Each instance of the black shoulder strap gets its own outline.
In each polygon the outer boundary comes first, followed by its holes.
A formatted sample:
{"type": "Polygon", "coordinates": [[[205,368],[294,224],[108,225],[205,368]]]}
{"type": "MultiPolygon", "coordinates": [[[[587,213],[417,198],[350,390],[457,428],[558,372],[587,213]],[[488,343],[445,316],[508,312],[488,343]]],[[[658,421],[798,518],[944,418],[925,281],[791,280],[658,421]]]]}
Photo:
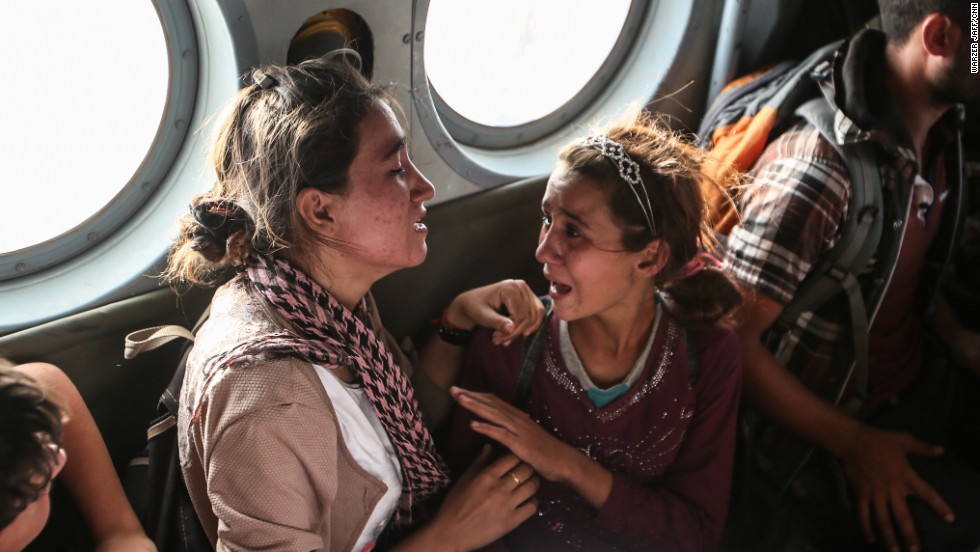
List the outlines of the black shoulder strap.
{"type": "MultiPolygon", "coordinates": [[[[176,416],[178,411],[180,397],[186,369],[186,365],[191,348],[191,344],[187,344],[183,353],[179,364],[172,379],[160,399],[160,405],[164,407],[172,414],[176,416]]],[[[192,329],[192,333],[196,336],[202,325],[209,319],[210,313],[210,303],[197,321],[192,329]]]]}
{"type": "Polygon", "coordinates": [[[688,359],[688,380],[691,387],[695,387],[700,375],[700,354],[695,340],[691,331],[685,327],[683,329],[688,359]]]}
{"type": "Polygon", "coordinates": [[[811,123],[837,151],[845,163],[851,182],[847,215],[842,224],[837,242],[800,285],[790,304],[783,311],[778,322],[784,327],[790,327],[805,313],[813,310],[843,290],[848,299],[852,329],[855,363],[841,386],[841,391],[853,375],[856,391],[861,401],[866,397],[868,381],[868,340],[869,324],[868,307],[862,293],[857,277],[868,265],[878,247],[882,232],[883,201],[880,176],[873,145],[866,141],[843,145],[837,142],[835,128],[835,111],[826,97],[827,89],[822,96],[809,101],[798,109],[797,113],[811,123]]]}
{"type": "Polygon", "coordinates": [[[519,408],[525,409],[528,405],[530,382],[535,369],[540,359],[543,344],[547,341],[548,330],[552,313],[552,300],[548,296],[541,298],[546,310],[542,323],[536,331],[525,338],[521,359],[520,371],[518,377],[516,404],[519,408]]]}

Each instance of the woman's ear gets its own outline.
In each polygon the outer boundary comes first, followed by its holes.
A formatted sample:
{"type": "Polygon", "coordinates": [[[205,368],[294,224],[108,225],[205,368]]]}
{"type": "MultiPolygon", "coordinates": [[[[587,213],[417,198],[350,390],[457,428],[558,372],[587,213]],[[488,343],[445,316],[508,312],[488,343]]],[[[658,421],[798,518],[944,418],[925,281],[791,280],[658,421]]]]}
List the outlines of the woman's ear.
{"type": "Polygon", "coordinates": [[[337,213],[340,207],[339,203],[341,199],[340,195],[326,193],[311,187],[300,191],[297,197],[296,206],[299,215],[309,230],[325,237],[332,237],[336,231],[337,219],[337,213]]]}
{"type": "Polygon", "coordinates": [[[641,276],[651,278],[657,274],[662,270],[669,260],[670,248],[668,243],[658,238],[648,243],[640,253],[640,257],[636,267],[641,276]]]}

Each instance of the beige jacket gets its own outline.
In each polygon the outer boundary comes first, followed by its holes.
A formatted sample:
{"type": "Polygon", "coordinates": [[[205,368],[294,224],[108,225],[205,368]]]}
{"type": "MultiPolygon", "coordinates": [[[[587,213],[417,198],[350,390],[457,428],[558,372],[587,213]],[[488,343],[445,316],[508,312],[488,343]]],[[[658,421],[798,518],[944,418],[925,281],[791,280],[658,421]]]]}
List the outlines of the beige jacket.
{"type": "MultiPolygon", "coordinates": [[[[332,405],[311,364],[297,359],[283,359],[227,368],[205,377],[203,370],[207,360],[254,335],[273,331],[282,325],[259,298],[250,293],[236,279],[219,289],[213,298],[209,320],[201,328],[188,359],[177,422],[181,466],[192,502],[212,543],[220,550],[351,550],[386,486],[362,469],[352,457],[344,443],[332,405]]],[[[381,325],[371,297],[372,326],[378,331],[402,368],[411,372],[411,363],[381,325]]],[[[415,381],[423,396],[432,393],[430,380],[415,381]]]]}

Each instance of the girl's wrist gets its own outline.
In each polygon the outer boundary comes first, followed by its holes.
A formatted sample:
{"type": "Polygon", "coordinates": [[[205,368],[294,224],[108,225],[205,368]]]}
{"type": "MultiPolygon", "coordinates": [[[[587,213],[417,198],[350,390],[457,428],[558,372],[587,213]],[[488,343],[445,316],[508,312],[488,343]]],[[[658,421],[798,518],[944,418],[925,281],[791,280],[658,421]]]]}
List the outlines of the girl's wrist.
{"type": "Polygon", "coordinates": [[[444,309],[441,317],[432,321],[436,326],[436,330],[441,340],[444,342],[454,346],[463,347],[467,345],[472,334],[472,325],[467,325],[459,321],[461,317],[453,308],[456,304],[458,297],[450,306],[444,309]]]}
{"type": "Polygon", "coordinates": [[[439,324],[437,331],[439,336],[442,341],[451,345],[462,347],[466,346],[471,338],[472,332],[471,330],[465,330],[457,327],[453,327],[450,323],[444,322],[439,324]]]}
{"type": "Polygon", "coordinates": [[[442,317],[441,321],[453,329],[457,329],[467,331],[472,331],[476,324],[465,315],[460,304],[461,295],[456,297],[444,311],[442,317]]]}

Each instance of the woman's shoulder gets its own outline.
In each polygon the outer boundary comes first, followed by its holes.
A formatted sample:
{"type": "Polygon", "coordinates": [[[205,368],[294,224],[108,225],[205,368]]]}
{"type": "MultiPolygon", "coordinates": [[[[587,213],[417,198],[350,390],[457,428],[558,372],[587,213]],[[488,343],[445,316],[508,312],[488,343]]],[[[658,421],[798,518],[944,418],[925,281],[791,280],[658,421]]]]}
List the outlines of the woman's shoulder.
{"type": "Polygon", "coordinates": [[[246,363],[229,365],[206,379],[201,397],[209,410],[241,414],[258,410],[291,406],[304,406],[317,410],[331,411],[326,406],[329,402],[312,364],[302,359],[290,357],[281,357],[272,359],[261,359],[246,363]]]}
{"type": "MultiPolygon", "coordinates": [[[[217,358],[250,342],[261,340],[263,336],[282,332],[283,324],[273,318],[263,300],[248,290],[247,283],[237,277],[216,290],[210,305],[208,317],[196,333],[194,343],[188,357],[187,364],[189,372],[204,370],[217,358]]],[[[261,354],[258,358],[235,362],[238,367],[250,366],[259,362],[266,362],[261,354]]]]}
{"type": "Polygon", "coordinates": [[[485,327],[476,327],[467,346],[467,351],[477,351],[482,354],[501,360],[513,357],[513,359],[519,359],[520,353],[523,349],[525,338],[521,337],[516,338],[513,342],[508,345],[498,345],[493,343],[493,330],[485,327]]]}
{"type": "Polygon", "coordinates": [[[270,315],[269,309],[257,295],[249,290],[248,284],[243,278],[235,278],[217,289],[211,301],[209,317],[198,332],[198,336],[218,335],[239,336],[243,339],[249,336],[276,331],[282,325],[270,315]]]}

